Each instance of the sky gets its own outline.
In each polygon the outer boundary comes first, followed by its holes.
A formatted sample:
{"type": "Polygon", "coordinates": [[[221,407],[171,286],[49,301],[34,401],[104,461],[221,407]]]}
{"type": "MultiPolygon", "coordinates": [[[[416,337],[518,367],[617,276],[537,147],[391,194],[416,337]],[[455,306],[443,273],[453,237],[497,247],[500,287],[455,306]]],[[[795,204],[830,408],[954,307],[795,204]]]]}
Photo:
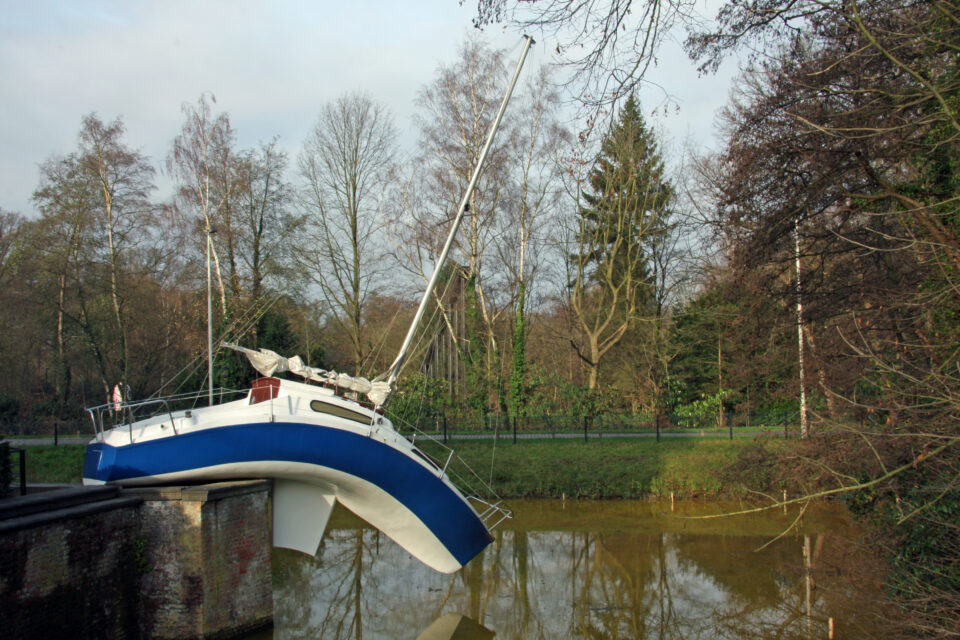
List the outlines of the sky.
{"type": "MultiPolygon", "coordinates": [[[[121,116],[126,128],[125,143],[146,155],[159,170],[182,123],[181,107],[209,91],[216,99],[215,112],[227,111],[242,149],[276,137],[293,159],[323,105],[350,91],[364,91],[391,109],[403,144],[415,144],[411,120],[418,90],[432,79],[438,66],[453,61],[459,44],[470,32],[476,2],[451,0],[319,2],[315,0],[69,0],[34,0],[3,3],[0,19],[0,209],[36,216],[30,197],[38,183],[40,163],[75,150],[82,116],[95,111],[105,122],[121,116]]],[[[675,146],[687,138],[706,148],[714,144],[713,125],[715,111],[724,105],[734,69],[727,65],[717,76],[700,78],[676,44],[668,44],[658,56],[659,64],[641,101],[648,112],[671,96],[669,115],[659,123],[675,146]]],[[[492,26],[484,34],[494,46],[507,49],[511,62],[520,54],[520,34],[492,26]]],[[[540,37],[526,64],[552,63],[556,43],[540,37]]],[[[159,175],[157,198],[169,198],[169,179],[159,175]]]]}

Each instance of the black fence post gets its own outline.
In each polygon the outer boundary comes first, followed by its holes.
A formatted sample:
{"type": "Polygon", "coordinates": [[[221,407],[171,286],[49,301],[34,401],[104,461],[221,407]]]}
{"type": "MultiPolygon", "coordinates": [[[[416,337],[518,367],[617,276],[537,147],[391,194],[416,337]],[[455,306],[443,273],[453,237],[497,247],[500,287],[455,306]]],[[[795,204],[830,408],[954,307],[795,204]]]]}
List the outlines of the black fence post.
{"type": "Polygon", "coordinates": [[[26,450],[23,448],[19,448],[19,465],[20,487],[20,495],[26,495],[27,491],[26,478],[26,463],[25,456],[26,450]]]}
{"type": "Polygon", "coordinates": [[[54,446],[58,446],[58,440],[59,422],[54,422],[54,446]]]}
{"type": "Polygon", "coordinates": [[[787,417],[784,413],[783,422],[784,436],[785,440],[788,439],[787,417]]]}
{"type": "Polygon", "coordinates": [[[733,417],[732,415],[728,415],[727,420],[728,418],[729,433],[729,437],[732,442],[733,438],[733,417]]]}
{"type": "Polygon", "coordinates": [[[447,430],[447,421],[446,417],[445,412],[442,413],[443,433],[443,442],[446,443],[448,439],[447,430]]]}
{"type": "Polygon", "coordinates": [[[21,496],[26,495],[26,467],[25,454],[26,450],[23,448],[19,448],[9,447],[9,451],[15,451],[18,453],[19,463],[19,471],[20,493],[21,496]]]}
{"type": "Polygon", "coordinates": [[[660,415],[658,412],[655,417],[656,439],[657,442],[660,442],[660,415]]]}
{"type": "Polygon", "coordinates": [[[513,444],[517,444],[517,417],[515,414],[513,417],[513,444]]]}
{"type": "Polygon", "coordinates": [[[585,414],[582,418],[584,435],[584,441],[586,444],[587,440],[588,419],[586,415],[585,414]]]}

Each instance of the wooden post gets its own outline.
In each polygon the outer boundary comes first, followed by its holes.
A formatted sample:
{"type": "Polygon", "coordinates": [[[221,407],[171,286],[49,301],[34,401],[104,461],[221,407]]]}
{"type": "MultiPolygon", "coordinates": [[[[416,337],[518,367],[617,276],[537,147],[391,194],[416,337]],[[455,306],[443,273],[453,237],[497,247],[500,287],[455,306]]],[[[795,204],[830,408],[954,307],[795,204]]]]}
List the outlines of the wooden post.
{"type": "Polygon", "coordinates": [[[674,493],[672,490],[670,494],[671,502],[671,512],[673,512],[675,507],[674,502],[674,493]]]}
{"type": "Polygon", "coordinates": [[[834,640],[834,620],[831,616],[828,620],[828,636],[829,640],[834,640]]]}
{"type": "Polygon", "coordinates": [[[784,504],[783,506],[785,516],[787,513],[787,504],[786,504],[788,497],[787,491],[788,490],[784,489],[783,494],[783,499],[784,504]]]}

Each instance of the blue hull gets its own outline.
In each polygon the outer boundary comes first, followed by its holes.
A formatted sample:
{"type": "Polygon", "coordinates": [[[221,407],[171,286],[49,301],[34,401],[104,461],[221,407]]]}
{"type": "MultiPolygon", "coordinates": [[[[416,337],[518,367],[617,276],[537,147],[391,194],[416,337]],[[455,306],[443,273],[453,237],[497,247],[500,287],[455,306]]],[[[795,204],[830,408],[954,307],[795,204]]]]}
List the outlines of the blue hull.
{"type": "Polygon", "coordinates": [[[492,540],[487,528],[461,496],[449,488],[438,475],[401,452],[377,440],[339,429],[299,423],[275,422],[234,425],[207,429],[116,447],[99,442],[88,445],[85,456],[84,477],[95,481],[121,484],[147,480],[167,474],[197,472],[197,481],[206,480],[200,470],[218,465],[251,462],[293,462],[329,468],[359,478],[376,486],[406,507],[430,530],[460,564],[464,565],[483,550],[492,540]]]}

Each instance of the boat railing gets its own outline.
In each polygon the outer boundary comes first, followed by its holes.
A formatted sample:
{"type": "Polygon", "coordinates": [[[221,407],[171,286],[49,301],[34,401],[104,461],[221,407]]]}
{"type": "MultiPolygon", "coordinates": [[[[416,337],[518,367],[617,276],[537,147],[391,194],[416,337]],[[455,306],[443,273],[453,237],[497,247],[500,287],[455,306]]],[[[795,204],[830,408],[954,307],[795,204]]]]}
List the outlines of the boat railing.
{"type": "Polygon", "coordinates": [[[413,425],[405,424],[412,432],[407,438],[414,446],[414,451],[433,468],[440,478],[445,476],[461,491],[490,532],[505,520],[512,518],[512,511],[505,506],[503,501],[486,481],[478,475],[470,465],[459,456],[438,437],[422,431],[413,425]]]}
{"type": "MultiPolygon", "coordinates": [[[[133,440],[133,423],[161,415],[168,417],[175,435],[177,431],[174,413],[180,414],[176,417],[189,417],[192,409],[196,408],[198,402],[207,398],[208,391],[186,393],[134,401],[110,402],[86,409],[92,420],[95,438],[102,441],[106,430],[119,426],[127,426],[131,444],[133,440]]],[[[217,399],[222,402],[227,398],[233,399],[233,397],[247,392],[242,390],[220,389],[215,391],[217,399]]]]}
{"type": "Polygon", "coordinates": [[[512,518],[512,511],[504,506],[502,500],[492,503],[475,496],[468,496],[468,500],[475,502],[474,509],[490,532],[505,520],[512,518]]]}

